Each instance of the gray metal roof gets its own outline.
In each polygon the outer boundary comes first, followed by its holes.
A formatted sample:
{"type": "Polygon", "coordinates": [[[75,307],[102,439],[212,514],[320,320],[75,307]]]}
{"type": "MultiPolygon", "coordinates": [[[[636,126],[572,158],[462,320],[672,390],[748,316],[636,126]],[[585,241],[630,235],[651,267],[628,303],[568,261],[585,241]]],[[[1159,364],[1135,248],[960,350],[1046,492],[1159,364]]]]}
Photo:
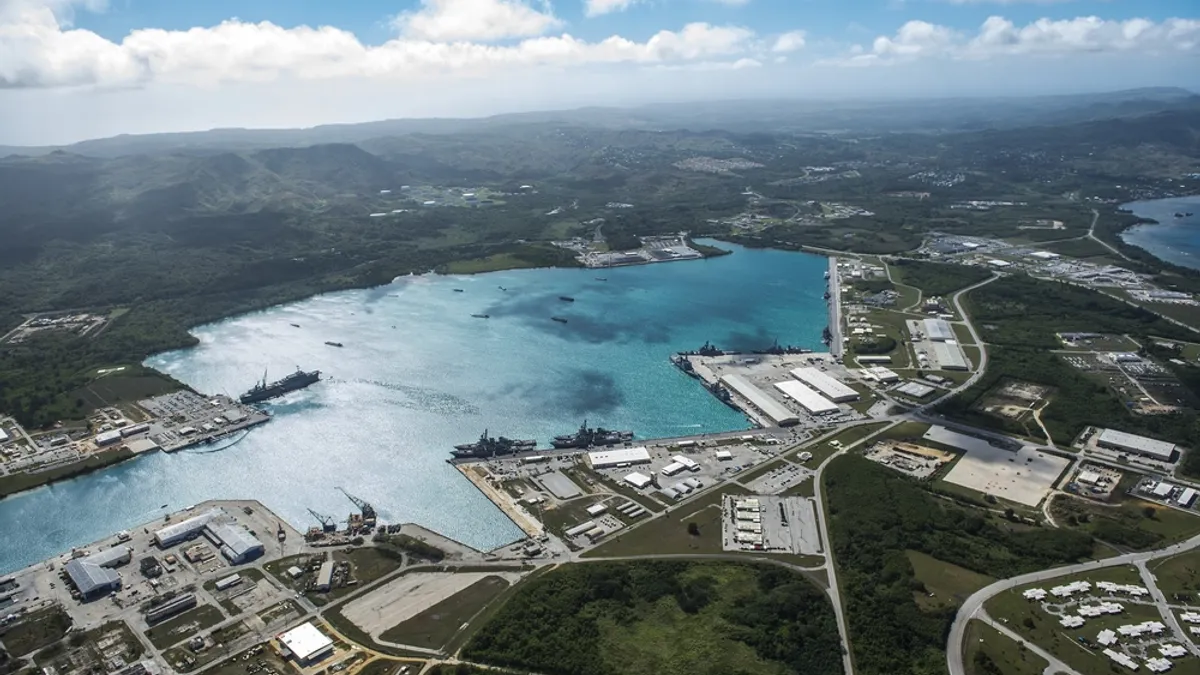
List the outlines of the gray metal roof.
{"type": "Polygon", "coordinates": [[[114,587],[120,584],[120,575],[111,569],[89,562],[87,558],[80,558],[69,561],[65,567],[66,571],[79,591],[85,596],[89,595],[96,591],[114,587]]]}
{"type": "Polygon", "coordinates": [[[255,551],[263,550],[263,544],[248,531],[244,526],[225,523],[209,523],[208,530],[219,539],[225,549],[227,547],[233,558],[239,559],[255,551]]]}

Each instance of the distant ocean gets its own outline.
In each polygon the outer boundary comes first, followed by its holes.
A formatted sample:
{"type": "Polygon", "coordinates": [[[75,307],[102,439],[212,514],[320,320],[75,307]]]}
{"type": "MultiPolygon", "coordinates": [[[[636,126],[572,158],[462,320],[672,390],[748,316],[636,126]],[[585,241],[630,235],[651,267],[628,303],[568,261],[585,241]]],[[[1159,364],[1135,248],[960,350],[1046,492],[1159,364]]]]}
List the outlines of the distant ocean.
{"type": "Polygon", "coordinates": [[[0,575],[149,520],[207,499],[256,498],[301,530],[314,523],[307,508],[343,519],[353,506],[336,488],[340,487],[372,503],[386,522],[416,521],[481,550],[517,540],[521,532],[445,460],[454,444],[475,441],[481,432],[547,442],[552,435],[573,432],[581,422],[634,431],[640,439],[746,429],[749,422],[669,363],[670,354],[711,342],[732,349],[766,348],[774,341],[819,349],[828,314],[823,297],[827,259],[809,254],[745,249],[712,241],[734,254],[704,261],[677,262],[603,270],[565,269],[518,270],[473,276],[411,276],[382,287],[331,293],[196,328],[198,347],[154,356],[147,363],[203,391],[238,395],[267,372],[272,380],[299,368],[322,370],[324,381],[268,404],[275,418],[230,448],[216,452],[201,449],[143,456],[113,468],[0,501],[0,575]],[[325,341],[342,341],[344,348],[326,346],[325,341]]]}
{"type": "Polygon", "coordinates": [[[1131,211],[1137,216],[1156,220],[1157,224],[1138,225],[1123,232],[1121,236],[1126,243],[1143,248],[1162,260],[1178,265],[1200,270],[1200,195],[1185,197],[1126,203],[1121,207],[1131,211]],[[1190,212],[1194,215],[1176,219],[1174,214],[1190,212]]]}

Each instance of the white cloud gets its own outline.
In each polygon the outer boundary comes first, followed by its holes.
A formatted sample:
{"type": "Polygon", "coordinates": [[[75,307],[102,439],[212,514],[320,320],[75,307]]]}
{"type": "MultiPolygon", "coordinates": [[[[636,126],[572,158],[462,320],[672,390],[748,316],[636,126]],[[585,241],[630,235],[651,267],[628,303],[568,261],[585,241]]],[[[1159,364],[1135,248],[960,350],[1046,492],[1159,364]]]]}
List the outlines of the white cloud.
{"type": "Polygon", "coordinates": [[[638,0],[586,0],[585,5],[585,14],[590,17],[598,16],[615,12],[623,11],[640,1],[638,0]]]}
{"type": "Polygon", "coordinates": [[[484,41],[541,35],[552,29],[560,27],[563,23],[548,10],[539,12],[523,0],[421,0],[422,7],[419,11],[402,13],[393,19],[393,24],[404,36],[433,41],[477,40],[484,41]]]}
{"type": "MultiPolygon", "coordinates": [[[[365,46],[352,33],[333,27],[284,28],[268,22],[252,23],[232,20],[210,27],[178,31],[155,29],[137,29],[116,43],[89,31],[64,28],[48,5],[34,0],[0,0],[0,87],[123,86],[159,82],[189,84],[271,80],[278,78],[314,79],[348,77],[411,79],[449,74],[478,75],[506,69],[537,66],[566,67],[593,64],[654,64],[744,57],[755,48],[754,33],[744,28],[692,22],[678,31],[663,30],[641,43],[615,35],[593,43],[566,34],[528,38],[512,44],[497,45],[462,40],[447,42],[407,34],[377,46],[365,46]]],[[[498,37],[501,33],[483,31],[477,26],[438,23],[438,1],[426,3],[431,22],[410,21],[405,28],[423,35],[498,37]]],[[[525,24],[528,31],[535,30],[535,24],[525,24]]],[[[504,32],[517,30],[511,23],[504,32]]]]}
{"type": "Polygon", "coordinates": [[[824,62],[855,66],[890,63],[936,56],[957,59],[986,59],[1001,56],[1033,54],[1065,55],[1069,54],[1134,52],[1147,54],[1195,51],[1200,44],[1200,20],[1171,18],[1157,23],[1146,19],[1107,20],[1092,16],[1058,20],[1042,18],[1020,27],[999,15],[986,19],[975,34],[964,34],[944,26],[918,21],[908,21],[892,36],[878,36],[867,50],[857,44],[846,57],[824,62]]]}
{"type": "MultiPolygon", "coordinates": [[[[642,4],[650,0],[584,0],[585,16],[594,17],[612,13],[624,11],[637,4],[642,4]]],[[[749,4],[750,0],[707,0],[710,2],[731,7],[739,7],[749,4]]]]}
{"type": "Polygon", "coordinates": [[[806,41],[806,35],[805,31],[799,30],[795,30],[783,34],[777,37],[772,47],[772,51],[778,53],[784,53],[797,51],[804,48],[806,41]]]}

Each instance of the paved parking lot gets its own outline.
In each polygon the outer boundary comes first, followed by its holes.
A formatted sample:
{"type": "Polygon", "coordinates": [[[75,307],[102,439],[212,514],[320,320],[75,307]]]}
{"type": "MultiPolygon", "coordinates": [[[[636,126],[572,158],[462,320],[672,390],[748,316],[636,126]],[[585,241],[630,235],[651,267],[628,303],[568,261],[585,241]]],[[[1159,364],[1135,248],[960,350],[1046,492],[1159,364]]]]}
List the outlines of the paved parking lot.
{"type": "Polygon", "coordinates": [[[815,500],[804,497],[781,497],[769,495],[725,496],[723,503],[723,549],[733,551],[768,551],[806,555],[818,555],[822,553],[815,510],[815,500]],[[753,517],[755,510],[740,509],[736,505],[746,499],[758,501],[757,517],[753,517]],[[761,542],[751,541],[756,535],[761,535],[761,542]],[[748,539],[739,541],[739,532],[748,539]]]}

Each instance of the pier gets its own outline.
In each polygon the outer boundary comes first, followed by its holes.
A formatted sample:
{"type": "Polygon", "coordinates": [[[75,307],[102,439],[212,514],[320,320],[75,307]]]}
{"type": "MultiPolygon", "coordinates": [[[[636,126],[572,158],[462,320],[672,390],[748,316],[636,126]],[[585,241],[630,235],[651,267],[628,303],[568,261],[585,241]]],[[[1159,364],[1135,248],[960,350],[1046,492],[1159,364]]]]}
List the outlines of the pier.
{"type": "Polygon", "coordinates": [[[836,361],[842,359],[843,340],[841,332],[840,287],[840,278],[838,266],[838,258],[830,256],[829,261],[829,270],[828,289],[830,296],[828,300],[830,341],[829,345],[830,353],[836,361]]]}

